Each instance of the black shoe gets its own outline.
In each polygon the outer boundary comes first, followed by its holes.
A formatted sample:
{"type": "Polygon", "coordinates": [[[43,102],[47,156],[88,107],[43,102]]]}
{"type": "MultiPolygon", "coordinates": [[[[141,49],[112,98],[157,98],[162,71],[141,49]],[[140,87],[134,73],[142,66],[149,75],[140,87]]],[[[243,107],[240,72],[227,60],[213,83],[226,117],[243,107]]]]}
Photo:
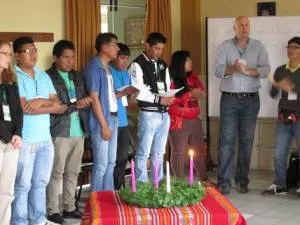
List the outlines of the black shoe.
{"type": "Polygon", "coordinates": [[[273,184],[269,186],[267,190],[263,191],[263,193],[261,194],[266,195],[278,195],[287,194],[287,190],[288,191],[286,187],[281,187],[277,185],[273,184]]]}
{"type": "Polygon", "coordinates": [[[54,223],[58,224],[62,224],[64,221],[62,216],[58,213],[55,213],[50,215],[47,217],[47,221],[48,220],[54,223]]]}
{"type": "Polygon", "coordinates": [[[238,188],[238,191],[241,193],[248,193],[249,192],[248,185],[246,184],[240,184],[238,188]]]}
{"type": "Polygon", "coordinates": [[[231,190],[230,186],[226,184],[222,184],[218,186],[218,190],[224,195],[229,194],[231,190]]]}
{"type": "Polygon", "coordinates": [[[63,212],[63,216],[64,218],[68,218],[81,219],[83,215],[83,213],[76,209],[73,210],[69,212],[65,210],[63,212]]]}

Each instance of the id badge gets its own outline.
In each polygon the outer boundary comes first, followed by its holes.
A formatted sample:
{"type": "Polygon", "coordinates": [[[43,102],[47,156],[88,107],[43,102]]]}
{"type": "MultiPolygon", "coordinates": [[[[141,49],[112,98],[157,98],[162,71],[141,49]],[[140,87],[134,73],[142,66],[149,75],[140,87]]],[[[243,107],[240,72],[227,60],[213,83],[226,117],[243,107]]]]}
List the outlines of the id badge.
{"type": "Polygon", "coordinates": [[[289,93],[288,91],[288,100],[297,100],[297,93],[295,92],[290,91],[289,93]]]}
{"type": "Polygon", "coordinates": [[[2,108],[4,117],[4,121],[11,121],[11,117],[9,105],[7,104],[2,104],[2,108]]]}
{"type": "Polygon", "coordinates": [[[125,107],[129,106],[128,105],[127,96],[123,96],[122,99],[122,105],[125,107]]]}
{"type": "Polygon", "coordinates": [[[71,98],[70,97],[70,102],[73,103],[75,103],[77,100],[77,98],[75,97],[71,98]]]}
{"type": "Polygon", "coordinates": [[[165,87],[164,82],[157,82],[158,92],[160,94],[165,93],[165,87]]]}
{"type": "Polygon", "coordinates": [[[243,59],[239,59],[238,62],[241,64],[246,66],[247,64],[247,60],[243,59]]]}
{"type": "Polygon", "coordinates": [[[70,100],[71,103],[75,103],[77,101],[75,89],[72,89],[68,91],[69,96],[70,100]]]}

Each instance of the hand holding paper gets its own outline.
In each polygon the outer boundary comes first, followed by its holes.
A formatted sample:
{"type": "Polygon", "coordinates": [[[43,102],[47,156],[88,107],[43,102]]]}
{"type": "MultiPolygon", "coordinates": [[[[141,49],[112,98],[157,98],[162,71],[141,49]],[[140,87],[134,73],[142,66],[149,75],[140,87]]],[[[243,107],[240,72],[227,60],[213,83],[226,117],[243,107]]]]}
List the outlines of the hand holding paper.
{"type": "Polygon", "coordinates": [[[129,88],[129,85],[125,85],[117,89],[115,90],[119,92],[120,92],[124,91],[128,86],[129,88]]]}
{"type": "Polygon", "coordinates": [[[185,87],[182,87],[178,89],[171,89],[170,91],[158,94],[155,93],[155,95],[157,95],[161,97],[171,97],[175,96],[176,92],[177,93],[185,87]]]}

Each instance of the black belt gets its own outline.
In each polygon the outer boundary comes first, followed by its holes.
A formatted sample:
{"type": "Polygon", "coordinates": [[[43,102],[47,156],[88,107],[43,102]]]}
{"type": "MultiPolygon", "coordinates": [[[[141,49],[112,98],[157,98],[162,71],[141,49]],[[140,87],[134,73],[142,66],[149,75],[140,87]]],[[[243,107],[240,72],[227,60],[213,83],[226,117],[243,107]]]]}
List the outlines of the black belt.
{"type": "Polygon", "coordinates": [[[249,97],[254,97],[258,95],[258,92],[249,92],[251,93],[243,92],[237,92],[239,93],[233,92],[222,92],[223,94],[232,96],[240,98],[249,97]]]}
{"type": "Polygon", "coordinates": [[[117,116],[117,112],[110,112],[111,116],[117,116]]]}

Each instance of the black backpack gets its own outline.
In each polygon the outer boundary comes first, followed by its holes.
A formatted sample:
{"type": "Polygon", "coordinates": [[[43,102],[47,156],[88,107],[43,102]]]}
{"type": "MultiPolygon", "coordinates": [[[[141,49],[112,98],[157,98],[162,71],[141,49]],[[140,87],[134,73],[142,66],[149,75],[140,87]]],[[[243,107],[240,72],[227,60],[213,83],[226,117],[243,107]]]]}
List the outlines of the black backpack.
{"type": "Polygon", "coordinates": [[[290,156],[289,162],[289,166],[287,170],[287,188],[290,188],[298,185],[299,180],[300,182],[299,166],[300,162],[299,153],[297,152],[292,152],[290,156]]]}

